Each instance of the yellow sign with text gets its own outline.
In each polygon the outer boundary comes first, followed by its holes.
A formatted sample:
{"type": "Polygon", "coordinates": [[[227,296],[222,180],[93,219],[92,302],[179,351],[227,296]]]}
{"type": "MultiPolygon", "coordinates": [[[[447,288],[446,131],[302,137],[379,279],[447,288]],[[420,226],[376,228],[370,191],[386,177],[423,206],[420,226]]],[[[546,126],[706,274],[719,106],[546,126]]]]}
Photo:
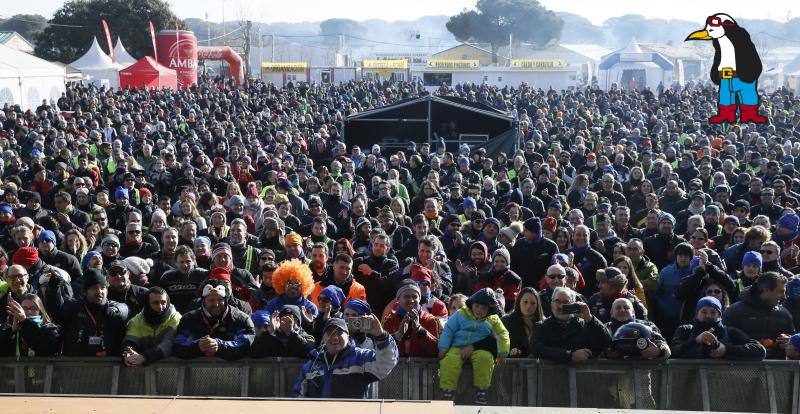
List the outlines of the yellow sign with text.
{"type": "Polygon", "coordinates": [[[511,64],[511,68],[517,70],[541,70],[558,69],[566,67],[566,62],[562,60],[540,60],[518,59],[512,59],[511,64]]]}
{"type": "Polygon", "coordinates": [[[261,67],[261,73],[280,73],[299,74],[303,74],[307,72],[308,66],[306,62],[262,62],[261,67]]]}
{"type": "Polygon", "coordinates": [[[442,70],[478,70],[480,66],[480,60],[428,60],[426,65],[427,69],[442,70]]]}
{"type": "Polygon", "coordinates": [[[370,70],[370,69],[383,70],[389,69],[404,70],[408,69],[408,59],[399,59],[395,60],[363,60],[363,69],[370,70]]]}

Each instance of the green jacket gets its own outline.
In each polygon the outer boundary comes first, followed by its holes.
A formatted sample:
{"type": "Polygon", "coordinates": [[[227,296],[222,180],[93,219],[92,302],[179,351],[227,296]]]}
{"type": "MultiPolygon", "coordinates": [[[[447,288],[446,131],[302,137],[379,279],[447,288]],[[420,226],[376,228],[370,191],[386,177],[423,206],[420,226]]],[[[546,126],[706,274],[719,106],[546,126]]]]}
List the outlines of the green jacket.
{"type": "Polygon", "coordinates": [[[181,317],[180,313],[176,311],[171,304],[172,310],[172,314],[166,321],[157,326],[152,326],[145,321],[143,313],[138,314],[127,323],[127,332],[122,344],[123,349],[129,346],[146,358],[148,364],[170,356],[172,351],[172,346],[181,317]]]}
{"type": "Polygon", "coordinates": [[[659,270],[655,264],[643,256],[638,263],[634,263],[634,266],[636,274],[643,286],[644,291],[649,303],[651,303],[649,299],[656,289],[658,285],[659,275],[659,270]]]}

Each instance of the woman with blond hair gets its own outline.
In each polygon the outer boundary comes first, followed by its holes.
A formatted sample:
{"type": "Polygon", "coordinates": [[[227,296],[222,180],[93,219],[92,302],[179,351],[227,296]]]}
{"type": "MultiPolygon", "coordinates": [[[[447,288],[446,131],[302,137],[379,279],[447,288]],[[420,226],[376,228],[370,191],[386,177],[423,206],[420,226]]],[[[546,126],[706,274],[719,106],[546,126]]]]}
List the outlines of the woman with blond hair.
{"type": "Polygon", "coordinates": [[[60,247],[60,250],[73,256],[80,262],[82,261],[89,248],[88,248],[86,239],[82,233],[77,229],[73,228],[64,233],[60,247]]]}
{"type": "Polygon", "coordinates": [[[633,292],[636,297],[642,302],[642,304],[646,309],[648,306],[646,296],[643,289],[643,285],[639,279],[635,271],[635,268],[631,260],[628,256],[621,256],[613,261],[613,266],[619,269],[626,277],[628,281],[627,288],[628,290],[633,292]]]}

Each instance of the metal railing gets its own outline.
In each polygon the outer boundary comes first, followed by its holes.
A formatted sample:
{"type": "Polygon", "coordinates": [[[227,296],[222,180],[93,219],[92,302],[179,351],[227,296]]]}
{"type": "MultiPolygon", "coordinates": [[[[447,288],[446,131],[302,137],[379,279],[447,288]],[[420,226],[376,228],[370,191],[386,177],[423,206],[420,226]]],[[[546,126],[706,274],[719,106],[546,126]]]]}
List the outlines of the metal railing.
{"type": "MultiPolygon", "coordinates": [[[[616,408],[796,413],[800,412],[800,361],[769,361],[753,363],[699,360],[670,360],[658,363],[641,361],[629,362],[597,360],[582,364],[561,365],[533,359],[515,359],[495,370],[490,396],[491,405],[616,408]]],[[[147,367],[127,368],[116,358],[99,358],[83,359],[61,357],[57,358],[0,358],[0,393],[197,396],[240,397],[289,397],[304,360],[283,358],[249,359],[233,362],[211,359],[184,361],[172,358],[147,367]]],[[[434,359],[402,359],[389,376],[380,383],[376,392],[378,398],[401,400],[432,400],[438,398],[438,361],[434,359]]],[[[473,395],[471,366],[465,364],[455,403],[472,403],[473,395]]]]}

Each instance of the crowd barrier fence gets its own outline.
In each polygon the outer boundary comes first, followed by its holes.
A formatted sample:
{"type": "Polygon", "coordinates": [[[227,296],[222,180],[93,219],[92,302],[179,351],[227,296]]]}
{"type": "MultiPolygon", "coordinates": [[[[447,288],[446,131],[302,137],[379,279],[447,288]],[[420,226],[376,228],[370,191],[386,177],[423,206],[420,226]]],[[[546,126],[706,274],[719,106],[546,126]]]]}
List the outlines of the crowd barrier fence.
{"type": "MultiPolygon", "coordinates": [[[[669,360],[660,362],[596,360],[581,364],[564,365],[533,359],[513,359],[495,370],[489,404],[504,406],[529,406],[656,409],[672,410],[800,413],[800,361],[739,362],[698,360],[669,360]]],[[[170,358],[146,367],[127,368],[116,358],[0,358],[0,393],[27,394],[57,394],[246,397],[290,397],[293,386],[305,360],[284,358],[251,359],[229,362],[216,359],[200,359],[189,361],[170,358]]],[[[439,398],[437,359],[401,359],[390,375],[371,391],[373,398],[396,400],[434,400],[439,398]]],[[[472,404],[473,395],[471,367],[466,363],[456,398],[456,404],[472,404]]]]}

